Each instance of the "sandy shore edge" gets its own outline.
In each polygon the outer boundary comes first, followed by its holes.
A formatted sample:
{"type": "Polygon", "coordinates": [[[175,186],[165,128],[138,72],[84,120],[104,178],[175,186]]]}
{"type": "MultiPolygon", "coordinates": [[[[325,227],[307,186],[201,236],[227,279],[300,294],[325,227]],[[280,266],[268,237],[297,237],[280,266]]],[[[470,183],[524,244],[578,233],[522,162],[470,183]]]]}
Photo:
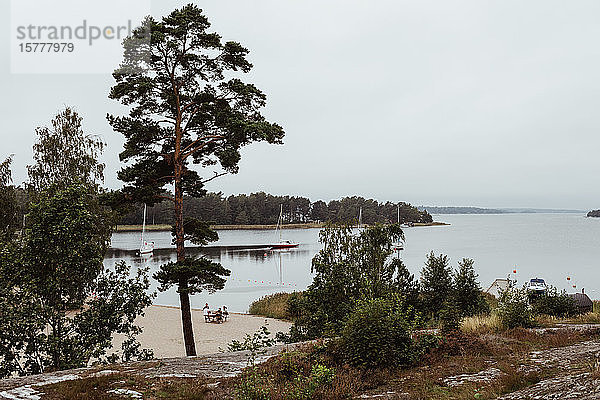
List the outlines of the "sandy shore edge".
{"type": "MultiPolygon", "coordinates": [[[[233,340],[243,340],[246,334],[252,334],[265,324],[273,336],[278,332],[288,332],[291,325],[291,322],[239,313],[231,313],[227,321],[221,324],[211,323],[206,323],[201,309],[192,309],[192,318],[197,354],[202,355],[217,353],[221,350],[227,350],[227,346],[233,340]]],[[[137,337],[142,347],[152,349],[156,358],[162,358],[181,357],[185,356],[182,331],[180,309],[176,306],[154,305],[145,309],[144,316],[136,318],[136,324],[143,328],[143,332],[137,337]]],[[[124,337],[119,335],[113,339],[113,349],[119,349],[124,337]]]]}

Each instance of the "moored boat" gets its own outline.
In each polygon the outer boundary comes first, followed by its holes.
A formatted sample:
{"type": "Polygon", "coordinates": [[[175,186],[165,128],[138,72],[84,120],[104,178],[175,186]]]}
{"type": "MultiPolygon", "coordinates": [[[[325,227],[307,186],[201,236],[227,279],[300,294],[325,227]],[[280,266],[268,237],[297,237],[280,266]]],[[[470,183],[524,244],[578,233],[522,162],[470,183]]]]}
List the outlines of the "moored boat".
{"type": "Polygon", "coordinates": [[[141,244],[139,252],[141,256],[146,255],[150,255],[153,253],[154,249],[154,242],[148,243],[145,239],[146,217],[147,207],[145,203],[144,205],[143,224],[142,228],[141,239],[141,244]]]}
{"type": "Polygon", "coordinates": [[[276,230],[279,234],[279,242],[270,245],[271,250],[278,249],[288,249],[298,247],[299,243],[291,241],[292,240],[282,239],[282,230],[281,226],[283,223],[283,205],[280,205],[280,213],[277,225],[276,230]]]}
{"type": "MultiPolygon", "coordinates": [[[[399,239],[393,243],[392,244],[393,250],[396,251],[404,250],[404,242],[401,238],[397,238],[399,239]]],[[[400,224],[400,207],[398,204],[397,215],[397,223],[400,224]]],[[[401,227],[403,227],[402,224],[401,227]]]]}
{"type": "Polygon", "coordinates": [[[533,294],[544,294],[547,290],[547,286],[544,280],[545,279],[535,278],[526,283],[526,288],[527,292],[533,294]]]}

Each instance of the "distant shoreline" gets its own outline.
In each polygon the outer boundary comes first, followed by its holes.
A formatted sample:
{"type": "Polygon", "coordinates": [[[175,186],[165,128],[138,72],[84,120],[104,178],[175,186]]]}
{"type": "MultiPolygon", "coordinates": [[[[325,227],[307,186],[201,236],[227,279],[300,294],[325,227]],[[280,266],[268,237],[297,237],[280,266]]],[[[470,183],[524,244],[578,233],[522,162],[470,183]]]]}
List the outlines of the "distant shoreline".
{"type": "Polygon", "coordinates": [[[417,206],[418,211],[426,211],[433,215],[494,215],[517,214],[537,214],[541,213],[564,214],[579,214],[584,213],[586,211],[570,209],[547,209],[525,208],[490,208],[470,207],[442,206],[417,206]]]}
{"type": "MultiPolygon", "coordinates": [[[[211,228],[217,230],[274,230],[278,226],[274,224],[268,224],[266,225],[212,225],[211,228]]],[[[324,227],[326,223],[322,223],[317,223],[284,224],[281,229],[319,229],[324,227]]],[[[115,232],[137,232],[142,230],[142,225],[118,225],[115,230],[115,232]]],[[[146,225],[146,231],[171,231],[171,226],[164,224],[158,225],[146,225]]],[[[444,222],[434,222],[428,223],[414,223],[413,227],[443,226],[451,225],[444,222]]]]}

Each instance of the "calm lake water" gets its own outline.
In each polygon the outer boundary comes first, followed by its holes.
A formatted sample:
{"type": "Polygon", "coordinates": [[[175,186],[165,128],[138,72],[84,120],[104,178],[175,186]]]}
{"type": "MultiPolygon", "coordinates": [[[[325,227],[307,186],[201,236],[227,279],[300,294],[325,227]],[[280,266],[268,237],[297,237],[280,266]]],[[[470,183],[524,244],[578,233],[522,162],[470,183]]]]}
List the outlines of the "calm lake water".
{"type": "MultiPolygon", "coordinates": [[[[453,266],[464,257],[473,258],[481,285],[485,290],[496,278],[504,278],[516,268],[518,284],[535,277],[545,278],[548,283],[571,292],[585,288],[590,297],[600,299],[600,219],[587,218],[579,214],[505,214],[501,215],[436,215],[433,220],[451,223],[447,226],[405,228],[406,249],[400,254],[410,270],[417,278],[429,251],[449,255],[453,266]]],[[[224,247],[203,250],[204,254],[233,271],[224,289],[214,294],[202,293],[192,297],[192,306],[201,308],[206,301],[213,307],[227,305],[231,311],[245,312],[252,301],[268,294],[284,291],[304,290],[311,282],[311,259],[321,248],[318,242],[318,229],[284,230],[284,238],[302,243],[297,249],[286,251],[270,251],[266,249],[241,250],[238,246],[266,244],[277,241],[274,231],[236,230],[219,232],[220,239],[212,245],[224,247]]],[[[161,264],[176,259],[169,232],[149,232],[146,239],[156,242],[157,248],[150,259],[145,260],[136,255],[140,238],[140,233],[113,233],[111,249],[105,260],[105,265],[109,267],[122,260],[133,266],[148,266],[152,274],[161,264]]],[[[178,306],[178,298],[175,288],[157,295],[155,304],[178,306]]],[[[199,249],[188,249],[189,255],[198,254],[199,249]]]]}

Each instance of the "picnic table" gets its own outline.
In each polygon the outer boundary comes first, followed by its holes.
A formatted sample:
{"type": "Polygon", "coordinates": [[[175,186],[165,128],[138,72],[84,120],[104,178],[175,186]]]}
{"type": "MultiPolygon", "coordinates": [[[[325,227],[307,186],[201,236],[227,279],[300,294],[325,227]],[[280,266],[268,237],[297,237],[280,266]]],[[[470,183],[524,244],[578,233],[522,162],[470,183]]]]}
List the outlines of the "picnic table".
{"type": "Polygon", "coordinates": [[[218,314],[218,312],[209,310],[208,314],[204,314],[206,324],[207,323],[221,323],[227,321],[228,315],[228,313],[224,313],[218,314]]]}

